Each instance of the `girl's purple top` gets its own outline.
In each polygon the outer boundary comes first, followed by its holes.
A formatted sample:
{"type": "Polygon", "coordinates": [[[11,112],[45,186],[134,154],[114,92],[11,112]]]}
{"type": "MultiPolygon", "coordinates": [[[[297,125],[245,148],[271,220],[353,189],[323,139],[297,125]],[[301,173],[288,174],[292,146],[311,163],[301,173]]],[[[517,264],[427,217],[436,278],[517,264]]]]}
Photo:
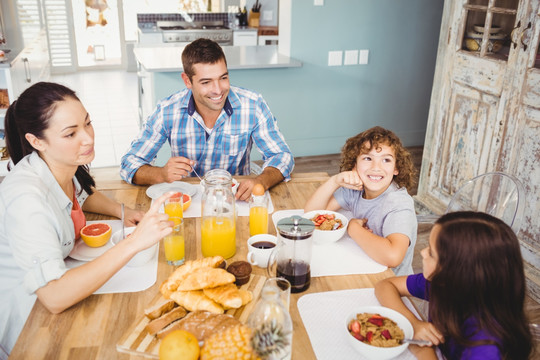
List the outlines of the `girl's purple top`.
{"type": "MultiPolygon", "coordinates": [[[[456,343],[454,339],[446,339],[446,345],[443,352],[447,359],[453,359],[482,360],[502,359],[499,349],[496,345],[481,345],[468,347],[464,347],[456,343]]],[[[408,276],[406,282],[407,288],[411,295],[429,301],[429,290],[430,284],[421,273],[408,276]]],[[[497,339],[484,330],[479,330],[474,318],[468,318],[462,326],[462,330],[469,339],[473,341],[484,340],[492,340],[497,341],[497,339]]]]}

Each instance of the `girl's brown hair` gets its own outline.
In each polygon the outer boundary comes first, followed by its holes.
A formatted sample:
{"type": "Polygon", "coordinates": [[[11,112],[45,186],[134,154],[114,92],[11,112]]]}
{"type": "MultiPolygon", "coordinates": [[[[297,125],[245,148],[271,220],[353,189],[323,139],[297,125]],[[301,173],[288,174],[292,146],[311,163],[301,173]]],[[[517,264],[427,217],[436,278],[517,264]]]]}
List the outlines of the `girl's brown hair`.
{"type": "Polygon", "coordinates": [[[373,148],[377,149],[382,145],[390,146],[394,150],[396,158],[396,169],[400,172],[394,176],[394,180],[399,187],[404,187],[410,192],[415,184],[415,178],[416,170],[413,164],[411,156],[407,149],[403,146],[400,139],[393,132],[378,126],[367,130],[355,136],[348,139],[342,149],[341,154],[341,158],[340,171],[349,171],[353,169],[359,155],[369,153],[373,148]]]}
{"type": "MultiPolygon", "coordinates": [[[[532,338],[524,310],[525,290],[526,286],[522,259],[518,239],[510,227],[499,219],[485,213],[473,212],[456,212],[443,215],[436,223],[440,228],[435,244],[438,262],[431,279],[431,287],[429,296],[430,306],[429,313],[433,323],[444,336],[452,339],[462,346],[470,346],[493,343],[492,341],[471,342],[463,332],[463,325],[468,318],[476,321],[477,328],[485,330],[501,342],[497,344],[504,359],[528,359],[532,349],[532,338]]],[[[446,350],[444,344],[441,347],[443,354],[446,350]]]]}

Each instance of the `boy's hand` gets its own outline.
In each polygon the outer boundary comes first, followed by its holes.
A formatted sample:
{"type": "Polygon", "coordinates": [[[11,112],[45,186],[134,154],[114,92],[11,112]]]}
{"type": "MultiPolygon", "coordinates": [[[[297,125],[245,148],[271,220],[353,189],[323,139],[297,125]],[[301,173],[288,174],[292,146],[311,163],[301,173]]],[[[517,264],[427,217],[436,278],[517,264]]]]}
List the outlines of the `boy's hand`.
{"type": "Polygon", "coordinates": [[[337,185],[346,188],[356,190],[363,190],[363,184],[355,168],[350,171],[345,171],[340,173],[336,175],[335,181],[337,185]]]}

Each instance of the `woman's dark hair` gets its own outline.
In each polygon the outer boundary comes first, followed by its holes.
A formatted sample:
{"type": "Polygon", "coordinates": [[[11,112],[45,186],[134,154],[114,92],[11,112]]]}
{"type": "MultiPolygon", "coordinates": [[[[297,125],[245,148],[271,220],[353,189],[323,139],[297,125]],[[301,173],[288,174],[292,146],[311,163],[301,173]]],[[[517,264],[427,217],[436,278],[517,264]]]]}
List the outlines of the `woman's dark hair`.
{"type": "MultiPolygon", "coordinates": [[[[6,141],[7,149],[13,163],[17,164],[21,159],[35,150],[25,138],[25,134],[29,133],[40,139],[44,139],[44,132],[49,126],[50,119],[53,115],[58,103],[64,101],[69,98],[80,101],[74,91],[60,84],[45,82],[39,82],[26,89],[9,107],[6,113],[5,121],[6,141]]],[[[78,181],[86,192],[91,195],[95,186],[95,181],[89,173],[88,165],[78,167],[75,175],[78,181]]]]}
{"type": "MultiPolygon", "coordinates": [[[[454,212],[442,216],[436,223],[440,228],[435,243],[438,262],[431,279],[430,302],[430,316],[435,326],[447,339],[451,338],[463,346],[468,346],[494,343],[491,341],[471,342],[463,332],[463,325],[467,319],[474,319],[478,328],[486,331],[501,342],[497,344],[504,359],[528,359],[532,349],[532,338],[524,310],[524,303],[526,286],[522,259],[519,242],[515,234],[509,226],[501,220],[485,213],[475,212],[454,212]]],[[[444,353],[446,349],[443,343],[441,349],[444,353]]]]}
{"type": "Polygon", "coordinates": [[[342,149],[341,154],[341,158],[340,171],[349,171],[353,169],[360,154],[368,154],[373,148],[377,149],[382,145],[390,146],[394,150],[396,158],[396,168],[399,172],[398,175],[394,175],[394,180],[399,187],[404,187],[410,192],[415,184],[415,177],[416,171],[410,154],[402,144],[398,136],[391,131],[378,126],[376,126],[348,139],[342,149]]]}
{"type": "Polygon", "coordinates": [[[200,63],[207,64],[214,64],[221,60],[222,60],[227,64],[224,52],[220,45],[214,41],[208,39],[200,38],[187,45],[182,52],[182,57],[183,71],[191,81],[195,74],[193,66],[200,63]]]}

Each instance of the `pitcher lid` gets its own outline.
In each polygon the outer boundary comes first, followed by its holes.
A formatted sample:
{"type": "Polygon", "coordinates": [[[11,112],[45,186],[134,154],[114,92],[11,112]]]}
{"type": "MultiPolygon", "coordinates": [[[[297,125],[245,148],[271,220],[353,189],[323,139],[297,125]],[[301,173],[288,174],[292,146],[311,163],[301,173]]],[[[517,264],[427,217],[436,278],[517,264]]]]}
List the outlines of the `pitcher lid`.
{"type": "Polygon", "coordinates": [[[277,226],[279,233],[282,234],[292,236],[301,236],[308,235],[312,234],[315,228],[314,224],[311,220],[295,215],[290,217],[284,218],[278,221],[277,226]]]}

